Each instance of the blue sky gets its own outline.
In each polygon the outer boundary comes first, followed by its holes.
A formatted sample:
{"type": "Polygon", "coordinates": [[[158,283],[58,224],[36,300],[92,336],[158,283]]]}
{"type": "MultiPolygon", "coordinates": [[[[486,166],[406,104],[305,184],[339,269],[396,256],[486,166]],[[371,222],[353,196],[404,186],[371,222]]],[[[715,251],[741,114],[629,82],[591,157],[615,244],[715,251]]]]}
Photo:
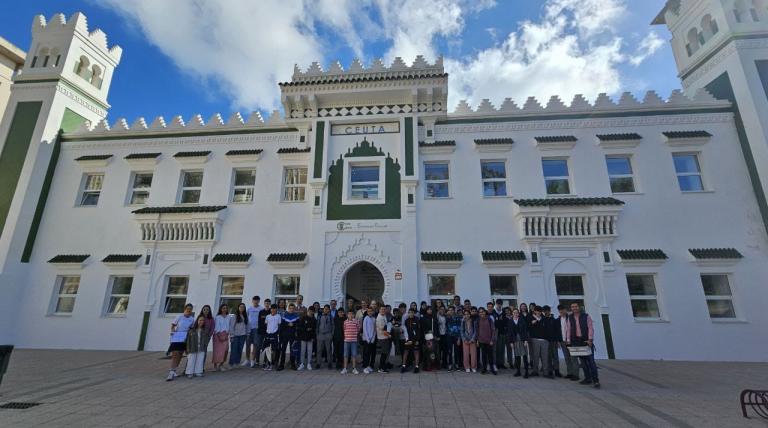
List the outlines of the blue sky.
{"type": "Polygon", "coordinates": [[[475,107],[485,97],[498,106],[508,96],[521,106],[531,94],[545,104],[550,95],[560,95],[566,105],[578,92],[593,100],[602,91],[616,97],[626,90],[641,98],[646,90],[655,89],[663,98],[679,86],[666,28],[648,24],[663,6],[664,0],[353,0],[261,0],[257,2],[226,0],[87,0],[40,0],[32,2],[15,2],[0,17],[0,34],[24,50],[30,48],[32,16],[42,14],[85,12],[91,29],[100,28],[107,33],[110,45],[119,44],[123,49],[123,58],[115,74],[109,96],[111,121],[124,116],[130,122],[141,115],[149,120],[160,114],[168,118],[180,114],[186,119],[199,112],[206,119],[218,111],[226,118],[232,111],[241,111],[244,116],[257,109],[266,115],[280,104],[277,81],[289,80],[295,62],[304,69],[316,60],[326,67],[337,58],[345,68],[357,56],[366,64],[381,56],[388,62],[400,55],[409,65],[417,54],[424,54],[429,61],[442,54],[449,74],[450,110],[463,98],[475,107]]]}

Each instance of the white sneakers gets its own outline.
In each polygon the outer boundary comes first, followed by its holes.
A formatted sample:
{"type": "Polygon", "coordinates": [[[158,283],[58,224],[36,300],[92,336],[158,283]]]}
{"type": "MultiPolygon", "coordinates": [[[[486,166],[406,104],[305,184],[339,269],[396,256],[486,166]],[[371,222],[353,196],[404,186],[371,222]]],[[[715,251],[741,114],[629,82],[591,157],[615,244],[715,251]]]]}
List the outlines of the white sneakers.
{"type": "Polygon", "coordinates": [[[365,374],[369,374],[373,372],[373,369],[369,367],[365,367],[363,370],[363,371],[365,374]]]}
{"type": "Polygon", "coordinates": [[[297,369],[297,371],[301,371],[305,369],[305,368],[304,364],[300,364],[297,369]]]}
{"type": "Polygon", "coordinates": [[[471,371],[468,367],[465,371],[466,373],[470,373],[471,371]]]}
{"type": "Polygon", "coordinates": [[[309,362],[307,365],[307,370],[311,371],[312,370],[313,370],[311,365],[309,362]]]}
{"type": "Polygon", "coordinates": [[[347,369],[345,368],[341,370],[340,374],[344,375],[348,373],[347,369]]]}
{"type": "Polygon", "coordinates": [[[175,371],[174,370],[170,370],[168,376],[167,375],[166,381],[173,381],[174,379],[177,375],[175,371]]]}
{"type": "Polygon", "coordinates": [[[246,359],[246,360],[243,361],[240,365],[240,366],[244,367],[250,365],[248,364],[252,364],[251,361],[246,359]]]}
{"type": "Polygon", "coordinates": [[[256,365],[256,364],[255,360],[251,360],[250,363],[250,368],[254,368],[256,365]]]}
{"type": "Polygon", "coordinates": [[[353,368],[352,373],[355,375],[359,374],[358,370],[355,368],[353,368]]]}
{"type": "Polygon", "coordinates": [[[473,368],[472,370],[471,368],[472,373],[476,373],[477,371],[477,370],[473,368]]]}

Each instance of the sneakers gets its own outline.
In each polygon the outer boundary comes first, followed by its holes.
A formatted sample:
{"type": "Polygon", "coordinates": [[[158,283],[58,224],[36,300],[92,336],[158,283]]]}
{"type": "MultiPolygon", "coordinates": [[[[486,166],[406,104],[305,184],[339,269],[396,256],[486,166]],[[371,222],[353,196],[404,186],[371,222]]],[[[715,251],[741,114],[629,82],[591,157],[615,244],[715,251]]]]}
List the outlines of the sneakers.
{"type": "Polygon", "coordinates": [[[166,379],[166,381],[173,381],[174,379],[177,375],[175,371],[171,370],[171,372],[170,370],[166,379]]]}
{"type": "Polygon", "coordinates": [[[467,373],[471,373],[471,371],[468,367],[467,369],[465,369],[466,374],[467,373]]]}
{"type": "Polygon", "coordinates": [[[271,371],[273,370],[273,366],[270,364],[266,366],[265,370],[267,371],[271,371]]]}
{"type": "Polygon", "coordinates": [[[345,375],[348,373],[347,369],[345,368],[341,370],[340,374],[345,375]]]}
{"type": "Polygon", "coordinates": [[[477,371],[477,369],[473,368],[471,370],[472,373],[476,373],[477,371]]]}
{"type": "Polygon", "coordinates": [[[420,372],[420,368],[417,366],[415,366],[413,373],[418,373],[420,372]]]}
{"type": "Polygon", "coordinates": [[[355,375],[359,374],[359,371],[355,368],[353,368],[352,373],[355,375]]]}
{"type": "Polygon", "coordinates": [[[400,373],[405,373],[407,370],[406,366],[402,365],[404,366],[401,366],[400,373]]]}
{"type": "Polygon", "coordinates": [[[258,364],[254,361],[250,361],[250,368],[254,368],[258,366],[258,364]]]}
{"type": "Polygon", "coordinates": [[[592,380],[588,379],[585,379],[581,381],[578,383],[584,385],[588,385],[592,384],[592,380]]]}
{"type": "Polygon", "coordinates": [[[297,369],[297,371],[301,371],[305,369],[305,368],[304,364],[300,364],[297,369]]]}
{"type": "Polygon", "coordinates": [[[202,373],[197,373],[193,376],[198,377],[204,377],[204,374],[202,373]]]}
{"type": "Polygon", "coordinates": [[[373,369],[369,367],[365,367],[363,370],[363,371],[365,374],[369,374],[373,372],[373,369]]]}
{"type": "Polygon", "coordinates": [[[193,378],[193,374],[189,374],[185,376],[189,379],[192,379],[193,378]]]}
{"type": "Polygon", "coordinates": [[[593,387],[597,389],[600,389],[600,382],[598,381],[596,381],[593,383],[593,387]]]}
{"type": "Polygon", "coordinates": [[[312,368],[311,364],[308,364],[307,366],[307,370],[311,371],[312,370],[314,369],[312,368]]]}
{"type": "Polygon", "coordinates": [[[378,369],[378,371],[376,372],[381,373],[389,373],[389,370],[385,369],[378,369]]]}
{"type": "Polygon", "coordinates": [[[249,360],[244,360],[240,365],[240,366],[244,367],[252,364],[253,363],[249,360]]]}

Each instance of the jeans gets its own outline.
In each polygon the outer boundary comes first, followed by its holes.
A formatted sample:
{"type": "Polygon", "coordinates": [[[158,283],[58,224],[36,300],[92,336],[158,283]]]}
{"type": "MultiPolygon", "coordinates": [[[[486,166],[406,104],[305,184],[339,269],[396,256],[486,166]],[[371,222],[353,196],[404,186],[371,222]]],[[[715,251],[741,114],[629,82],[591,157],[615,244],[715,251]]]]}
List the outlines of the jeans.
{"type": "Polygon", "coordinates": [[[300,357],[300,361],[302,365],[311,365],[312,360],[313,348],[313,341],[301,341],[300,357]]]}
{"type": "Polygon", "coordinates": [[[356,341],[354,342],[344,342],[344,346],[343,357],[345,361],[350,358],[351,358],[354,363],[355,360],[358,352],[357,347],[358,343],[356,341]]]}
{"type": "Polygon", "coordinates": [[[362,365],[364,368],[367,367],[373,368],[375,364],[376,350],[376,342],[375,340],[372,342],[363,342],[363,356],[362,365]]]}
{"type": "Polygon", "coordinates": [[[379,369],[383,370],[387,369],[387,365],[389,357],[391,350],[391,339],[378,339],[378,345],[380,348],[380,356],[379,369]]]}
{"type": "MultiPolygon", "coordinates": [[[[285,363],[286,351],[291,352],[293,348],[293,344],[296,338],[288,336],[289,337],[281,337],[280,344],[280,348],[279,352],[278,361],[279,366],[284,366],[285,363]]],[[[288,362],[296,364],[291,355],[288,362]]]]}
{"type": "Polygon", "coordinates": [[[231,347],[229,359],[229,365],[232,366],[236,365],[240,363],[242,359],[243,350],[245,343],[247,334],[240,336],[233,336],[231,342],[231,347]]]}
{"type": "Polygon", "coordinates": [[[494,359],[495,355],[494,354],[492,345],[488,343],[481,343],[480,347],[482,355],[482,360],[481,367],[484,372],[488,367],[493,371],[494,359]]]}
{"type": "Polygon", "coordinates": [[[475,344],[468,341],[463,341],[462,345],[463,351],[463,364],[465,369],[477,369],[477,348],[475,344]]]}
{"type": "Polygon", "coordinates": [[[259,363],[259,355],[262,347],[263,341],[263,337],[258,333],[258,329],[252,329],[246,337],[246,359],[250,360],[252,356],[252,358],[255,362],[259,363]]]}
{"type": "Polygon", "coordinates": [[[530,342],[531,347],[532,359],[531,365],[533,374],[539,374],[539,361],[541,361],[541,370],[544,374],[548,374],[550,370],[549,359],[549,342],[544,339],[533,338],[530,342]]]}
{"type": "MultiPolygon", "coordinates": [[[[599,382],[598,374],[598,370],[594,358],[594,344],[591,348],[592,350],[592,354],[588,356],[582,357],[578,357],[579,360],[584,373],[585,380],[587,380],[595,382],[599,382]]],[[[574,340],[572,344],[574,346],[587,346],[586,341],[582,340],[574,340]]]]}
{"type": "Polygon", "coordinates": [[[334,350],[334,356],[336,363],[336,368],[342,368],[344,358],[345,346],[345,342],[342,340],[334,340],[333,344],[334,350]]]}
{"type": "Polygon", "coordinates": [[[456,343],[459,342],[458,337],[452,336],[446,336],[447,360],[447,364],[449,367],[458,368],[460,365],[460,355],[462,351],[461,345],[456,343]]]}

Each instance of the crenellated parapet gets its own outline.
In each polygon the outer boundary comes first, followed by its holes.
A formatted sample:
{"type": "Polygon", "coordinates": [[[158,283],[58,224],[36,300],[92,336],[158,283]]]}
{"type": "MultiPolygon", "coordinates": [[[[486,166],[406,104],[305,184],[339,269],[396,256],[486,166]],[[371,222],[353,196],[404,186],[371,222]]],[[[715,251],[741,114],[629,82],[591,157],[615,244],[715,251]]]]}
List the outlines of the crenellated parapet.
{"type": "Polygon", "coordinates": [[[322,66],[317,62],[313,62],[307,70],[302,72],[298,65],[294,65],[294,71],[291,82],[281,82],[280,86],[291,86],[326,83],[357,82],[400,79],[409,79],[429,77],[447,77],[443,65],[443,58],[439,57],[433,64],[428,63],[422,55],[418,55],[409,67],[401,57],[396,57],[390,65],[386,66],[381,58],[375,59],[369,67],[364,67],[359,59],[355,58],[346,71],[338,61],[333,62],[327,70],[323,70],[322,66]]]}
{"type": "Polygon", "coordinates": [[[731,106],[730,101],[716,99],[704,89],[699,89],[693,97],[688,97],[678,90],[674,90],[666,100],[661,98],[655,91],[648,91],[640,101],[629,92],[625,92],[616,100],[603,93],[599,94],[592,104],[581,94],[576,94],[568,106],[557,96],[553,96],[544,104],[534,97],[528,97],[521,107],[509,98],[505,99],[503,103],[497,108],[487,99],[483,99],[475,110],[465,100],[461,100],[455,108],[447,117],[451,118],[493,116],[520,116],[550,114],[639,112],[651,110],[682,110],[696,108],[727,108],[731,106]]]}
{"type": "Polygon", "coordinates": [[[38,36],[47,33],[66,31],[76,33],[80,35],[106,54],[115,63],[112,65],[117,65],[120,61],[122,54],[122,48],[118,45],[108,46],[107,36],[101,29],[97,28],[91,31],[89,29],[86,16],[80,12],[76,12],[68,20],[64,14],[60,13],[54,15],[48,20],[42,15],[38,15],[33,18],[32,27],[33,36],[38,36]]]}

